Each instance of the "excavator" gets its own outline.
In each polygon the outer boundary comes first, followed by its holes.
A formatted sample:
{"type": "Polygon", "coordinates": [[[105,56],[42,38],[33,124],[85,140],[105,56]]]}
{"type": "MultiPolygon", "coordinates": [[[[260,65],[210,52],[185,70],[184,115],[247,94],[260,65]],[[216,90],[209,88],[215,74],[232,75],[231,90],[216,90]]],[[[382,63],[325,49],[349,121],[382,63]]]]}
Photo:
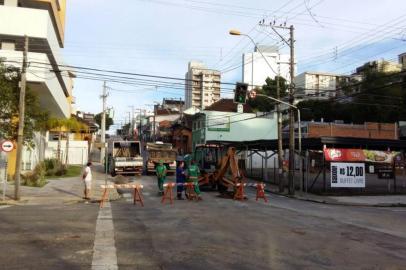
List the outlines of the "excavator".
{"type": "Polygon", "coordinates": [[[244,183],[244,178],[242,173],[238,165],[238,161],[236,153],[236,149],[233,147],[229,147],[225,155],[220,159],[214,172],[204,172],[201,177],[199,177],[199,186],[208,185],[212,187],[212,188],[217,189],[220,193],[224,194],[228,193],[229,189],[232,189],[231,193],[234,193],[238,183],[244,183]]]}

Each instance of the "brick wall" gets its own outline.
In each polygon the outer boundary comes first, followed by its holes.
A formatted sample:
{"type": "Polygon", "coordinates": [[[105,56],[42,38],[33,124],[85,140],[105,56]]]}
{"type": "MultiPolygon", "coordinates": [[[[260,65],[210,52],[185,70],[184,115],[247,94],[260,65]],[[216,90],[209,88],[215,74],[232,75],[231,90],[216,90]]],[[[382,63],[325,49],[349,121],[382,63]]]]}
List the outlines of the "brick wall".
{"type": "Polygon", "coordinates": [[[324,136],[337,137],[352,137],[361,138],[384,139],[398,139],[398,133],[396,124],[386,123],[372,123],[368,122],[363,125],[340,124],[328,123],[308,123],[308,137],[320,137],[324,136]]]}

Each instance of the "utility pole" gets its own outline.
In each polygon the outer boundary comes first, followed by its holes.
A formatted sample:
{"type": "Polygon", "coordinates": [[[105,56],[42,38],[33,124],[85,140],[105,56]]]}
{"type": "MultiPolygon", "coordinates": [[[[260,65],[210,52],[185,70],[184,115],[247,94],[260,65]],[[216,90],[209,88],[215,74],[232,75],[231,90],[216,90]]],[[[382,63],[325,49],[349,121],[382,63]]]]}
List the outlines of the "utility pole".
{"type": "MultiPolygon", "coordinates": [[[[289,115],[289,136],[290,140],[289,141],[289,194],[294,196],[295,190],[295,183],[294,179],[295,173],[295,167],[294,169],[295,163],[295,134],[294,127],[295,121],[294,116],[294,112],[292,108],[290,108],[289,115]]],[[[294,102],[294,85],[293,81],[294,77],[294,28],[292,24],[289,28],[290,34],[290,79],[291,81],[289,89],[289,102],[292,106],[294,102]]]]}
{"type": "MultiPolygon", "coordinates": [[[[294,101],[294,84],[293,82],[294,76],[294,26],[287,27],[286,24],[282,25],[275,25],[275,21],[273,24],[266,25],[262,22],[259,24],[262,26],[267,26],[271,28],[290,48],[290,75],[289,98],[289,104],[293,105],[294,101]],[[276,30],[277,28],[285,30],[289,30],[290,36],[289,42],[276,30]]],[[[295,122],[293,109],[290,106],[289,115],[289,171],[288,180],[289,194],[294,196],[295,188],[294,178],[295,170],[294,168],[295,164],[295,133],[294,126],[295,122]]],[[[278,153],[279,151],[279,142],[278,144],[278,153]]]]}
{"type": "Polygon", "coordinates": [[[153,124],[153,138],[152,142],[155,142],[156,140],[156,134],[155,136],[156,128],[156,119],[157,105],[154,105],[154,109],[153,124]]]}
{"type": "MultiPolygon", "coordinates": [[[[279,188],[279,192],[282,193],[284,192],[284,188],[285,182],[284,184],[283,163],[283,155],[282,134],[282,121],[280,108],[280,104],[278,103],[276,104],[277,114],[277,121],[278,143],[278,170],[279,188]]],[[[280,62],[278,62],[278,73],[276,79],[276,89],[277,99],[280,100],[280,62]]],[[[278,57],[279,59],[280,61],[280,57],[278,57]]]]}
{"type": "Polygon", "coordinates": [[[20,200],[20,193],[21,173],[22,157],[24,133],[25,111],[25,105],[26,83],[27,57],[28,54],[29,40],[28,36],[25,36],[23,57],[23,61],[21,73],[20,89],[19,104],[19,119],[17,143],[16,169],[15,182],[15,195],[14,193],[15,200],[20,200]]]}
{"type": "Polygon", "coordinates": [[[139,117],[139,131],[138,133],[140,142],[142,142],[142,133],[141,135],[142,129],[142,110],[140,107],[139,112],[140,110],[139,117]]]}
{"type": "Polygon", "coordinates": [[[108,95],[107,93],[107,89],[106,82],[104,82],[103,87],[103,93],[101,97],[103,101],[103,106],[101,126],[101,141],[102,147],[101,145],[100,159],[100,163],[102,163],[103,164],[105,157],[106,152],[105,145],[106,124],[106,100],[108,95]]]}
{"type": "Polygon", "coordinates": [[[131,132],[130,130],[130,134],[133,138],[135,134],[134,131],[135,126],[136,126],[134,122],[134,105],[132,105],[128,107],[132,108],[131,109],[130,124],[131,132]]]}

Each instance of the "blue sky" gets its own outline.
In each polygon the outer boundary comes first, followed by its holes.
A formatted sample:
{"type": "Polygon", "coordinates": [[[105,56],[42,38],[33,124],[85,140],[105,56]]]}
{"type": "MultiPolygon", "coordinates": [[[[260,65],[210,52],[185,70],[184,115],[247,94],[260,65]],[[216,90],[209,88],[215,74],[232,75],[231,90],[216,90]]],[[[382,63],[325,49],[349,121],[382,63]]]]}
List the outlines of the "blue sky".
{"type": "MultiPolygon", "coordinates": [[[[242,53],[251,51],[254,47],[247,38],[227,35],[229,30],[235,28],[253,37],[258,43],[272,45],[280,40],[267,28],[258,26],[258,21],[262,19],[295,25],[296,53],[299,72],[312,70],[342,73],[349,73],[358,65],[370,60],[383,58],[395,60],[397,54],[406,51],[406,43],[398,39],[406,39],[406,3],[401,0],[384,1],[380,0],[347,1],[331,0],[276,0],[272,1],[260,0],[220,0],[68,0],[64,56],[65,60],[69,65],[183,78],[190,60],[201,60],[210,68],[215,68],[226,72],[222,74],[222,82],[235,82],[241,80],[241,66],[242,53]]],[[[123,121],[132,104],[136,108],[146,108],[155,101],[161,101],[163,97],[183,98],[185,92],[180,89],[111,83],[107,83],[112,89],[108,101],[108,107],[114,107],[116,122],[123,121]]],[[[74,93],[77,99],[77,105],[80,110],[96,113],[101,111],[101,100],[102,82],[77,78],[74,93]]],[[[286,46],[280,51],[288,53],[286,46]]]]}

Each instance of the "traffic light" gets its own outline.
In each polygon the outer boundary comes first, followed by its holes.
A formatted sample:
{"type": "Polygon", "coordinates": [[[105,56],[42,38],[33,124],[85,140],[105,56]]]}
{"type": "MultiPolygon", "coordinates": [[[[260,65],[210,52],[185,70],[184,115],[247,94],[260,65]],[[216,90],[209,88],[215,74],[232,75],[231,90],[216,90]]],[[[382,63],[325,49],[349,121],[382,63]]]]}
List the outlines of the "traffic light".
{"type": "Polygon", "coordinates": [[[247,93],[248,89],[248,84],[244,83],[237,83],[236,85],[234,98],[234,102],[236,103],[245,104],[246,102],[247,93]]]}

